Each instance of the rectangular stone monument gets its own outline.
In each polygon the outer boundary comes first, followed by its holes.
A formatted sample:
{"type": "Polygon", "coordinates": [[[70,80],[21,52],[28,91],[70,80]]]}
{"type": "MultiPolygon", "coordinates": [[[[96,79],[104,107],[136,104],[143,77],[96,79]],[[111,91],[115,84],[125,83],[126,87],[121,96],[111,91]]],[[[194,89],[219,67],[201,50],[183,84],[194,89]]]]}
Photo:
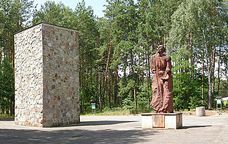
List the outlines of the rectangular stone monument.
{"type": "Polygon", "coordinates": [[[142,115],[141,113],[142,122],[141,120],[142,128],[145,129],[150,128],[148,129],[155,128],[164,128],[169,129],[169,128],[173,129],[177,129],[182,127],[182,113],[143,113],[142,115]]]}
{"type": "Polygon", "coordinates": [[[79,84],[79,58],[78,37],[78,33],[74,30],[64,28],[42,23],[42,24],[37,25],[16,34],[14,38],[15,42],[15,123],[19,125],[43,127],[48,127],[75,124],[80,122],[79,84]]]}

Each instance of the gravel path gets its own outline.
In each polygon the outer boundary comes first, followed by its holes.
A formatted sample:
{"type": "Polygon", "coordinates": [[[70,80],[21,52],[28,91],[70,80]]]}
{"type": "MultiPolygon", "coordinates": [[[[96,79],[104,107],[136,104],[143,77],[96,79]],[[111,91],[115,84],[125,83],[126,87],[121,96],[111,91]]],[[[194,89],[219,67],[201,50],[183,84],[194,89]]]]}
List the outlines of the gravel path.
{"type": "Polygon", "coordinates": [[[228,144],[228,117],[227,113],[222,115],[217,115],[201,117],[189,116],[183,116],[183,128],[175,130],[171,129],[165,130],[158,129],[144,130],[141,129],[141,118],[138,114],[138,116],[81,116],[81,123],[76,126],[65,127],[45,128],[39,128],[19,126],[15,125],[13,121],[0,121],[0,144],[218,144],[228,144]]]}

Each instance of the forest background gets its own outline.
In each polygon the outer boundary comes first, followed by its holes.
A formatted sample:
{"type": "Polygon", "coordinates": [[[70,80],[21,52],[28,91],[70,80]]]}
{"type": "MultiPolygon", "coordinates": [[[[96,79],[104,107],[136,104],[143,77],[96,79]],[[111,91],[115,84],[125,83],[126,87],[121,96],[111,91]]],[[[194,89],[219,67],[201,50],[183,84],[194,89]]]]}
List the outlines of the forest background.
{"type": "Polygon", "coordinates": [[[228,96],[228,53],[227,36],[228,30],[227,26],[228,22],[228,0],[118,0],[107,0],[103,17],[99,18],[94,14],[92,8],[86,6],[83,0],[73,10],[62,3],[56,3],[52,1],[47,1],[38,9],[32,0],[0,0],[0,113],[14,114],[14,102],[15,98],[14,79],[14,34],[23,30],[29,27],[43,22],[76,30],[79,32],[80,62],[80,94],[81,112],[86,113],[91,112],[91,102],[95,102],[99,111],[110,109],[128,110],[132,113],[144,112],[151,111],[150,102],[152,96],[151,91],[151,83],[153,75],[150,73],[149,62],[150,56],[155,53],[157,45],[162,44],[167,48],[167,53],[172,57],[174,86],[173,93],[175,110],[189,110],[202,105],[209,109],[215,108],[215,98],[219,96],[224,97],[228,96]]]}

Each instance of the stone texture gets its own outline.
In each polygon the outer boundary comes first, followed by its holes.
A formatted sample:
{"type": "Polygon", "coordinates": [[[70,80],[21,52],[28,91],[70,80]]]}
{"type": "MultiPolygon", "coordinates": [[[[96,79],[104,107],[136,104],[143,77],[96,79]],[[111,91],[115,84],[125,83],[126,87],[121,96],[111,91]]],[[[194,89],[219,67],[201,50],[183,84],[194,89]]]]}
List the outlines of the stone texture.
{"type": "Polygon", "coordinates": [[[141,125],[143,129],[148,128],[164,128],[168,129],[170,128],[174,129],[181,128],[182,126],[182,113],[143,113],[142,115],[141,113],[142,120],[141,125]]]}
{"type": "Polygon", "coordinates": [[[196,107],[196,116],[205,116],[205,107],[201,106],[203,107],[196,107]]]}
{"type": "Polygon", "coordinates": [[[183,127],[182,126],[182,113],[172,113],[174,114],[165,115],[165,128],[171,128],[175,129],[183,127]]]}
{"type": "Polygon", "coordinates": [[[153,128],[153,123],[152,125],[153,120],[152,119],[152,115],[148,114],[150,115],[147,115],[145,114],[141,116],[141,122],[142,120],[141,125],[141,126],[143,129],[152,128],[153,128]]]}
{"type": "Polygon", "coordinates": [[[75,123],[79,123],[80,119],[79,88],[79,59],[78,38],[78,34],[76,31],[47,24],[39,24],[15,35],[15,90],[15,120],[16,124],[28,126],[33,126],[46,127],[64,125],[75,123]]]}
{"type": "Polygon", "coordinates": [[[165,115],[161,114],[154,114],[156,115],[152,115],[152,122],[153,128],[164,128],[165,126],[165,115]]]}

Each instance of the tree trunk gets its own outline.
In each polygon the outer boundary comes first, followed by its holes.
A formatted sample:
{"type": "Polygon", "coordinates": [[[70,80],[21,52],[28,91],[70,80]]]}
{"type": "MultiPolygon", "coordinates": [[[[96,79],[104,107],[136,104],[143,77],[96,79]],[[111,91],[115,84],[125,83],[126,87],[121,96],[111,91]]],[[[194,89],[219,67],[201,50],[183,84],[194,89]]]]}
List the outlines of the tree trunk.
{"type": "Polygon", "coordinates": [[[213,85],[214,71],[214,63],[215,49],[210,49],[212,50],[208,50],[208,57],[209,55],[208,62],[208,108],[211,109],[212,109],[212,105],[213,91],[214,83],[213,85]]]}
{"type": "Polygon", "coordinates": [[[188,48],[190,52],[189,61],[191,68],[191,75],[193,79],[194,76],[194,59],[193,54],[192,39],[192,34],[191,31],[188,35],[188,48]]]}
{"type": "Polygon", "coordinates": [[[112,94],[112,88],[111,90],[112,86],[111,81],[112,80],[108,79],[108,100],[110,110],[112,107],[112,100],[111,102],[112,94]]]}
{"type": "Polygon", "coordinates": [[[118,93],[118,68],[116,68],[114,78],[114,93],[113,91],[114,95],[114,105],[117,105],[118,101],[117,99],[118,93]]]}
{"type": "Polygon", "coordinates": [[[105,76],[104,72],[103,71],[102,80],[102,90],[101,88],[102,96],[102,100],[101,100],[103,105],[102,106],[103,109],[106,105],[105,96],[106,96],[106,92],[105,88],[106,90],[105,76]]]}
{"type": "Polygon", "coordinates": [[[212,91],[212,95],[214,98],[215,90],[215,64],[216,60],[215,62],[216,49],[214,48],[212,52],[212,78],[213,82],[212,91]]]}
{"type": "Polygon", "coordinates": [[[107,79],[109,75],[108,76],[109,66],[111,55],[112,44],[108,44],[108,53],[106,65],[105,70],[105,81],[107,81],[107,79]]]}
{"type": "Polygon", "coordinates": [[[212,109],[212,85],[211,72],[208,72],[208,109],[212,109]]]}
{"type": "MultiPolygon", "coordinates": [[[[84,77],[84,69],[83,65],[85,65],[83,63],[84,57],[83,53],[80,51],[81,54],[79,58],[79,88],[81,92],[84,87],[84,80],[85,82],[84,77]]],[[[80,97],[80,102],[81,102],[80,106],[81,112],[84,112],[84,96],[83,98],[81,94],[80,97]]]]}
{"type": "Polygon", "coordinates": [[[102,75],[103,74],[99,73],[99,91],[98,100],[100,112],[103,108],[102,103],[102,75]]]}
{"type": "Polygon", "coordinates": [[[133,94],[134,92],[133,96],[134,94],[135,106],[135,111],[137,114],[138,108],[137,100],[136,87],[134,87],[134,89],[133,94]]]}
{"type": "Polygon", "coordinates": [[[218,81],[217,92],[219,96],[220,93],[220,63],[221,53],[221,49],[219,46],[218,57],[218,67],[217,71],[218,77],[218,81]]]}
{"type": "Polygon", "coordinates": [[[204,106],[204,77],[205,73],[204,75],[205,68],[204,61],[204,51],[203,49],[202,62],[202,103],[204,106]]]}
{"type": "Polygon", "coordinates": [[[12,101],[10,105],[10,114],[11,116],[14,115],[15,111],[14,110],[14,101],[12,101]]]}

